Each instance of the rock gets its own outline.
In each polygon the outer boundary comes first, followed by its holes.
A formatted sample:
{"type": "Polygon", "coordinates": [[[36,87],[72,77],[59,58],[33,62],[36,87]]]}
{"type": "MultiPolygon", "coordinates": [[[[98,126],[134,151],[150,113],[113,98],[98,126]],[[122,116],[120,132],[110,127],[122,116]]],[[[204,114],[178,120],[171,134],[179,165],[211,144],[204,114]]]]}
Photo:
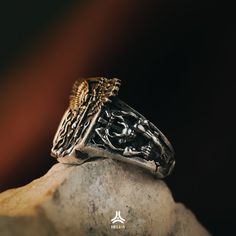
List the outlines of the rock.
{"type": "Polygon", "coordinates": [[[58,235],[74,235],[78,236],[89,235],[125,235],[130,236],[134,235],[169,236],[205,236],[210,235],[198,221],[193,214],[180,203],[175,203],[170,191],[164,182],[155,178],[155,177],[141,169],[131,165],[108,159],[89,162],[79,166],[62,164],[57,164],[52,167],[47,174],[23,187],[9,190],[0,194],[0,236],[27,235],[31,236],[58,235]],[[116,215],[121,217],[126,221],[114,223],[110,222],[116,215]]]}

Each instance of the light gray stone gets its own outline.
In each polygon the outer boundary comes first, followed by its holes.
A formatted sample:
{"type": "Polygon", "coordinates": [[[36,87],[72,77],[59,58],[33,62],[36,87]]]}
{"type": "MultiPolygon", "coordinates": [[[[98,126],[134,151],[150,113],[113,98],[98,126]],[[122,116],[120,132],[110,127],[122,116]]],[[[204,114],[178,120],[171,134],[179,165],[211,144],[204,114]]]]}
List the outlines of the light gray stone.
{"type": "Polygon", "coordinates": [[[108,159],[104,159],[86,163],[80,166],[60,164],[54,165],[47,174],[23,187],[9,190],[0,194],[0,236],[21,236],[25,235],[29,236],[60,235],[74,236],[93,235],[125,235],[129,236],[136,235],[167,236],[205,236],[210,235],[196,219],[194,215],[180,203],[175,203],[170,191],[164,182],[155,178],[155,177],[141,169],[131,165],[108,159]],[[125,219],[124,224],[119,224],[125,229],[112,229],[113,225],[110,220],[115,217],[116,211],[120,211],[121,217],[125,219]]]}

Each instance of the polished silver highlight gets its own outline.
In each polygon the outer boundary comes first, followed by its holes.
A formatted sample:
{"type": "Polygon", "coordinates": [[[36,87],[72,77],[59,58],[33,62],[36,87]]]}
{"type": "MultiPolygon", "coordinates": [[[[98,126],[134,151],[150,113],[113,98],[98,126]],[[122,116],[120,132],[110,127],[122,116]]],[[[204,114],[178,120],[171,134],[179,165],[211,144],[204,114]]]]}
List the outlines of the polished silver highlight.
{"type": "Polygon", "coordinates": [[[74,84],[70,98],[70,104],[62,119],[54,138],[52,150],[51,149],[52,156],[56,157],[58,161],[64,163],[81,164],[94,158],[110,158],[134,164],[143,167],[147,169],[159,177],[162,178],[170,174],[175,164],[174,157],[174,151],[170,143],[160,130],[153,124],[140,114],[118,98],[117,95],[120,85],[120,80],[103,78],[99,77],[85,80],[74,84]]]}

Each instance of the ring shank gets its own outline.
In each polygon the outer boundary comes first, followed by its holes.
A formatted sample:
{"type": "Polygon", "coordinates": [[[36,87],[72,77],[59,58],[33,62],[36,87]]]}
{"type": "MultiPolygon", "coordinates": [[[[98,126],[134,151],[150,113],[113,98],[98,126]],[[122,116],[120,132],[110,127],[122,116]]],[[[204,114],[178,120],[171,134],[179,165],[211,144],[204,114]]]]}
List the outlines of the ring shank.
{"type": "Polygon", "coordinates": [[[170,174],[175,164],[174,157],[174,151],[170,143],[160,130],[143,116],[135,110],[122,101],[118,97],[114,97],[96,112],[92,117],[82,116],[73,117],[71,110],[67,110],[62,120],[54,139],[54,144],[52,150],[52,155],[56,157],[59,162],[74,164],[81,164],[95,157],[110,158],[140,166],[150,171],[159,177],[162,178],[170,174]],[[73,133],[72,125],[75,128],[73,133]],[[68,133],[73,135],[68,137],[68,133]]]}

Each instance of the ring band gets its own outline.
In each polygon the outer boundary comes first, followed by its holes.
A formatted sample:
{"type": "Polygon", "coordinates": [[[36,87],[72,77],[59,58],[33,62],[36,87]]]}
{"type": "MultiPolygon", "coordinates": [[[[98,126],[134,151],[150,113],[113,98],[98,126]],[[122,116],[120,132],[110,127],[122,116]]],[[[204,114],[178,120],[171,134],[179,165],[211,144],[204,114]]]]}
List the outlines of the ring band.
{"type": "Polygon", "coordinates": [[[140,166],[150,171],[154,174],[161,178],[165,177],[170,174],[175,164],[174,157],[174,151],[169,141],[158,128],[139,113],[122,101],[117,96],[121,83],[119,79],[109,79],[101,77],[97,77],[75,82],[72,89],[69,106],[64,115],[61,121],[53,141],[53,146],[51,150],[51,155],[57,158],[58,161],[62,163],[81,164],[94,158],[110,158],[140,166]]]}

